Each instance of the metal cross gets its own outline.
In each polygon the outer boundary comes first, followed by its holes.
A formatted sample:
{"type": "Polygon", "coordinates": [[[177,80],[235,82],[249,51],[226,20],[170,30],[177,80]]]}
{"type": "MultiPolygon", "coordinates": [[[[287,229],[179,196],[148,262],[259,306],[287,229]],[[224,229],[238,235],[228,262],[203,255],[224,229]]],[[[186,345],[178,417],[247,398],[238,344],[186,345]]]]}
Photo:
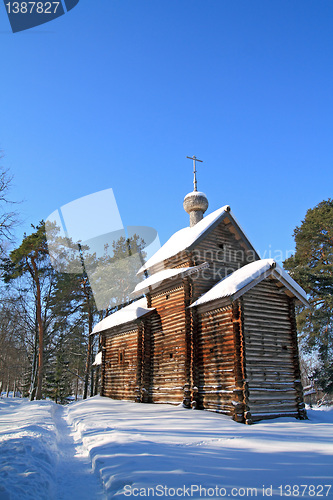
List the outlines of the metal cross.
{"type": "Polygon", "coordinates": [[[193,170],[194,178],[193,182],[194,186],[194,191],[197,191],[197,186],[196,171],[197,173],[196,166],[196,162],[203,162],[203,161],[196,158],[197,157],[193,155],[193,157],[191,157],[187,156],[186,158],[193,160],[193,170]]]}

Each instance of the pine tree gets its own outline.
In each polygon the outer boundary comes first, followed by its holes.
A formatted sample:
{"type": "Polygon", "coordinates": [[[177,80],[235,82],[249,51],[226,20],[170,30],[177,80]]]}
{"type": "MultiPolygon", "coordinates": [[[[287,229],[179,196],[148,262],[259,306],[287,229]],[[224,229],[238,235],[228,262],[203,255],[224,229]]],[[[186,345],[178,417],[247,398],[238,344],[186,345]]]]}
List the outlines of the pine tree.
{"type": "MultiPolygon", "coordinates": [[[[117,241],[114,241],[111,249],[112,255],[108,255],[107,248],[103,257],[96,257],[87,246],[80,247],[82,269],[81,273],[62,274],[58,279],[56,291],[54,298],[54,307],[58,309],[57,315],[65,313],[68,320],[74,322],[79,318],[80,324],[85,329],[87,341],[86,346],[86,355],[83,399],[88,397],[89,381],[91,388],[90,393],[93,393],[92,375],[91,368],[94,356],[94,345],[97,339],[91,334],[95,322],[126,304],[131,300],[129,295],[140,279],[135,275],[142,264],[141,260],[144,256],[142,250],[145,242],[135,233],[131,238],[120,237],[117,241]],[[106,308],[98,311],[94,298],[94,294],[90,282],[91,277],[94,281],[94,292],[103,297],[102,303],[107,304],[106,308]]],[[[68,241],[66,246],[70,248],[68,241]]],[[[69,266],[73,268],[78,266],[69,266]]]]}
{"type": "Polygon", "coordinates": [[[3,268],[4,270],[4,279],[7,283],[12,280],[22,277],[27,278],[27,284],[34,296],[36,307],[36,318],[38,330],[38,369],[37,382],[36,399],[42,399],[42,387],[44,364],[44,338],[45,322],[43,316],[43,290],[44,278],[48,277],[53,274],[53,269],[49,262],[44,221],[37,226],[32,226],[35,231],[29,235],[25,235],[21,244],[17,249],[11,252],[10,259],[5,260],[3,268]]]}
{"type": "Polygon", "coordinates": [[[90,371],[92,359],[93,342],[94,340],[91,334],[95,320],[98,312],[95,303],[88,276],[85,269],[84,263],[88,262],[90,267],[98,265],[98,260],[95,255],[88,254],[87,249],[83,248],[86,250],[84,261],[82,257],[82,266],[80,262],[81,273],[62,273],[59,275],[52,302],[52,307],[55,314],[59,317],[64,317],[67,323],[67,330],[76,331],[77,333],[79,326],[85,332],[86,342],[86,361],[84,379],[85,379],[84,388],[84,399],[87,397],[90,371]]]}
{"type": "Polygon", "coordinates": [[[144,240],[135,234],[129,238],[121,237],[117,240],[113,242],[111,248],[106,248],[105,255],[91,262],[91,257],[83,252],[85,264],[95,295],[98,296],[98,303],[104,305],[101,307],[109,312],[129,303],[131,299],[130,294],[141,279],[137,277],[137,272],[143,263],[145,255],[143,251],[144,245],[144,240]],[[109,249],[111,255],[108,254],[109,249]]]}
{"type": "Polygon", "coordinates": [[[27,364],[30,363],[30,398],[34,399],[37,385],[36,399],[46,394],[61,403],[70,394],[77,394],[84,383],[84,397],[87,397],[95,344],[99,340],[91,334],[94,323],[130,300],[129,295],[137,281],[136,272],[141,265],[138,255],[141,251],[142,241],[135,235],[127,240],[123,238],[113,244],[113,256],[106,255],[97,259],[96,254],[90,254],[87,247],[81,247],[81,255],[72,241],[67,238],[62,238],[56,226],[47,226],[47,240],[44,222],[35,227],[31,235],[24,237],[20,246],[10,254],[10,258],[3,258],[1,265],[4,280],[7,284],[9,293],[14,297],[20,324],[15,330],[24,336],[23,343],[25,350],[26,362],[24,372],[27,373],[27,364]],[[102,282],[109,301],[107,310],[98,311],[94,300],[94,296],[86,269],[86,264],[90,270],[96,269],[97,278],[102,282]],[[52,246],[52,264],[48,251],[50,241],[52,246]],[[54,265],[56,260],[57,265],[55,270],[54,265]]]}
{"type": "Polygon", "coordinates": [[[333,392],[333,251],[333,200],[329,199],[320,203],[315,207],[307,211],[305,218],[301,225],[294,230],[294,236],[296,244],[296,253],[284,262],[284,266],[295,280],[301,285],[308,294],[311,308],[300,307],[298,311],[298,324],[301,335],[303,348],[309,352],[317,352],[320,364],[315,374],[319,383],[325,392],[333,392]]]}
{"type": "Polygon", "coordinates": [[[72,392],[71,381],[72,378],[70,372],[67,368],[68,364],[69,364],[67,352],[65,335],[60,335],[57,344],[57,349],[52,352],[49,358],[46,369],[45,386],[46,384],[46,394],[57,403],[63,404],[68,396],[70,396],[72,392]]]}

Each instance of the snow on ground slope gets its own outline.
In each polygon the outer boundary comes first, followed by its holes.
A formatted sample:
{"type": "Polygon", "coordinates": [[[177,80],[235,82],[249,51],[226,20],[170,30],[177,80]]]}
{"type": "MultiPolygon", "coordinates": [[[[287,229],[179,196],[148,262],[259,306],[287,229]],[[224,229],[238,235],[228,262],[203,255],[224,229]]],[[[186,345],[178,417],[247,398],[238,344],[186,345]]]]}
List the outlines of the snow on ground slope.
{"type": "Polygon", "coordinates": [[[20,400],[14,399],[0,400],[0,498],[5,500],[11,498],[10,492],[15,493],[16,498],[33,498],[32,493],[39,499],[49,499],[54,486],[52,470],[55,466],[55,429],[50,404],[42,402],[25,405],[20,400]],[[25,494],[31,492],[30,496],[25,494]]]}
{"type": "Polygon", "coordinates": [[[0,400],[0,500],[45,500],[76,499],[84,500],[105,498],[98,477],[92,473],[89,457],[80,450],[80,446],[75,446],[70,428],[65,418],[68,409],[55,404],[49,401],[30,401],[20,399],[4,398],[0,400]]]}
{"type": "Polygon", "coordinates": [[[231,497],[236,498],[269,496],[273,498],[292,496],[333,498],[333,485],[330,491],[328,485],[333,484],[333,411],[309,411],[310,420],[304,421],[283,418],[247,426],[236,423],[221,415],[166,405],[144,405],[95,397],[63,408],[50,402],[30,402],[16,399],[0,400],[0,500],[36,499],[75,499],[124,498],[137,496],[209,498],[231,497]],[[91,464],[95,474],[91,473],[91,464]]]}
{"type": "MultiPolygon", "coordinates": [[[[69,417],[76,429],[76,437],[89,451],[95,472],[99,472],[109,497],[141,492],[133,488],[155,488],[155,494],[166,489],[156,490],[158,485],[171,489],[168,497],[178,488],[179,497],[192,485],[204,488],[219,488],[214,497],[231,496],[238,492],[232,488],[257,488],[257,496],[261,496],[263,484],[267,488],[273,486],[276,497],[280,497],[280,486],[291,485],[305,484],[315,486],[333,483],[333,412],[310,412],[311,421],[300,421],[286,418],[263,422],[250,426],[240,425],[224,416],[204,411],[198,411],[165,405],[147,405],[114,401],[103,398],[96,398],[78,403],[70,408],[69,417]]],[[[192,487],[193,498],[200,498],[200,492],[192,487]]],[[[312,496],[313,488],[304,493],[304,497],[312,496]]],[[[333,487],[329,494],[333,497],[333,487]]],[[[142,495],[148,491],[141,489],[142,495]]],[[[244,496],[240,490],[238,497],[244,496]]],[[[327,493],[328,487],[322,493],[327,493]]]]}

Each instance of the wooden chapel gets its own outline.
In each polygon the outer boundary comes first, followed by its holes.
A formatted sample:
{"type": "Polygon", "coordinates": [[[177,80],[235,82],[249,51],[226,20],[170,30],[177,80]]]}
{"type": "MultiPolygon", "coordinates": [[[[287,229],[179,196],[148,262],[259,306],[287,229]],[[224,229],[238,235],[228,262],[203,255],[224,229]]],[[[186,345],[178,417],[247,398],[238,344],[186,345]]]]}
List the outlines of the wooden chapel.
{"type": "Polygon", "coordinates": [[[224,206],[204,217],[209,204],[206,195],[196,190],[196,160],[193,156],[194,172],[194,190],[184,198],[184,208],[190,217],[190,226],[175,233],[139,270],[138,276],[150,275],[137,285],[133,293],[139,299],[107,317],[95,326],[93,334],[100,334],[102,349],[101,395],[116,399],[121,399],[144,403],[180,403],[189,408],[205,409],[229,415],[236,421],[249,424],[262,419],[284,416],[306,418],[300,374],[295,313],[295,303],[301,302],[308,306],[305,291],[272,259],[260,259],[228,205],[224,206]]]}

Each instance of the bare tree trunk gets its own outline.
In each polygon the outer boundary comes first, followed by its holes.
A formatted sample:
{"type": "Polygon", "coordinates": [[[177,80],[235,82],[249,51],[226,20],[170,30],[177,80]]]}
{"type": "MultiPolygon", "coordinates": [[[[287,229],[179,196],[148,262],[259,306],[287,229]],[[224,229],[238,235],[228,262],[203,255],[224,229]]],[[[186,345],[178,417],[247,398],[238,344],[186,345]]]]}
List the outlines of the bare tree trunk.
{"type": "Polygon", "coordinates": [[[38,368],[37,361],[37,333],[36,335],[35,342],[35,346],[33,363],[30,389],[30,401],[32,401],[35,399],[36,389],[36,384],[38,368]]]}
{"type": "Polygon", "coordinates": [[[32,264],[34,271],[35,280],[36,288],[36,307],[38,330],[39,349],[38,354],[38,370],[37,385],[36,400],[40,400],[42,397],[42,392],[43,370],[43,360],[44,338],[44,329],[42,317],[41,306],[41,293],[39,277],[38,273],[38,269],[34,259],[31,259],[32,264]]]}
{"type": "Polygon", "coordinates": [[[88,287],[87,278],[82,283],[83,288],[86,299],[88,312],[88,345],[86,363],[85,371],[85,375],[84,392],[83,399],[86,399],[88,394],[89,380],[92,352],[93,341],[93,337],[91,334],[93,327],[93,312],[92,312],[90,291],[88,287]]]}
{"type": "Polygon", "coordinates": [[[86,362],[85,375],[84,392],[83,399],[86,399],[88,394],[89,381],[90,369],[91,361],[92,341],[92,334],[91,336],[89,332],[88,343],[87,357],[86,362]]]}
{"type": "Polygon", "coordinates": [[[100,366],[97,366],[95,372],[95,386],[94,395],[97,395],[99,391],[99,380],[100,370],[100,366]]]}
{"type": "Polygon", "coordinates": [[[75,400],[76,402],[78,397],[78,393],[79,377],[78,379],[79,374],[79,370],[77,368],[77,374],[75,386],[75,400]]]}
{"type": "Polygon", "coordinates": [[[37,365],[35,368],[33,379],[31,384],[30,393],[30,401],[33,401],[35,397],[36,391],[36,387],[37,369],[37,365]]]}
{"type": "Polygon", "coordinates": [[[90,390],[90,397],[93,397],[94,395],[94,369],[92,365],[94,358],[94,351],[92,347],[91,356],[91,360],[90,377],[91,381],[90,390]]]}
{"type": "Polygon", "coordinates": [[[31,370],[30,384],[29,391],[29,397],[30,401],[34,400],[35,394],[35,385],[37,373],[37,363],[38,343],[38,332],[35,328],[34,346],[32,363],[31,370]]]}

